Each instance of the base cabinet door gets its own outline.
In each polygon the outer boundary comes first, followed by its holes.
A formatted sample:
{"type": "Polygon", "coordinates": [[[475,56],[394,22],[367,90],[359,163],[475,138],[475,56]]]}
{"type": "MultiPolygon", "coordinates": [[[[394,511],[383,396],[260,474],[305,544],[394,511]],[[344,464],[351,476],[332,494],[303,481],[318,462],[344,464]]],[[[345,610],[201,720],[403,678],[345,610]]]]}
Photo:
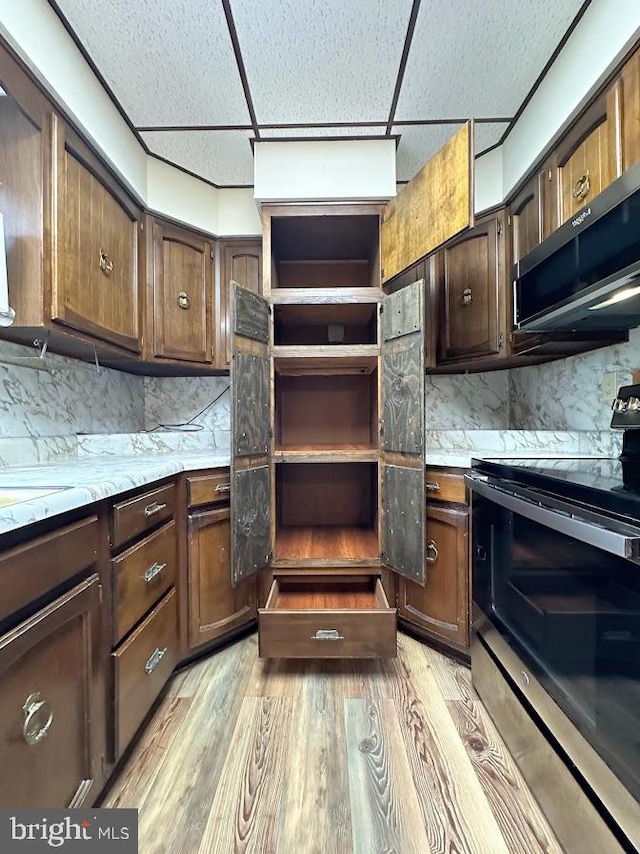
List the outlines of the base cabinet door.
{"type": "Polygon", "coordinates": [[[230,513],[229,507],[195,513],[189,517],[188,559],[189,611],[189,648],[193,649],[218,638],[257,618],[257,584],[255,575],[246,579],[233,586],[231,578],[230,513]]]}
{"type": "Polygon", "coordinates": [[[426,585],[422,587],[404,579],[400,581],[399,616],[425,630],[437,639],[450,643],[463,650],[469,647],[469,581],[467,547],[468,533],[468,511],[461,509],[427,504],[427,560],[426,585]]]}
{"type": "Polygon", "coordinates": [[[0,638],[0,806],[10,808],[62,808],[92,805],[102,785],[102,761],[104,757],[105,723],[104,667],[100,657],[100,586],[98,576],[93,575],[0,638]]]}

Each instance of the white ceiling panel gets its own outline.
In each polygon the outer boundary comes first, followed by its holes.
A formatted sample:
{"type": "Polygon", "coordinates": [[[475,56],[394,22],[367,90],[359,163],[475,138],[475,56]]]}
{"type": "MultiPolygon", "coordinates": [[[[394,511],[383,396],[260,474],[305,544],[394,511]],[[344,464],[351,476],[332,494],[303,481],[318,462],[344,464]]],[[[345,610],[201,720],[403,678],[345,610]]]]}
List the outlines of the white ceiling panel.
{"type": "Polygon", "coordinates": [[[471,3],[467,0],[447,0],[446,4],[433,0],[422,0],[396,113],[395,120],[465,117],[513,116],[531,88],[582,5],[583,0],[486,0],[471,3]]]}
{"type": "Polygon", "coordinates": [[[274,0],[258,3],[254,0],[232,0],[232,9],[258,123],[385,121],[388,117],[411,9],[411,0],[274,0]]]}
{"type": "Polygon", "coordinates": [[[288,128],[290,129],[262,127],[260,131],[262,138],[304,138],[327,137],[378,136],[385,136],[386,126],[374,127],[344,126],[340,127],[288,128]]]}
{"type": "Polygon", "coordinates": [[[474,147],[474,151],[476,155],[480,154],[487,149],[497,144],[508,127],[508,123],[475,123],[474,147]]]}
{"type": "Polygon", "coordinates": [[[251,124],[221,2],[212,0],[57,0],[61,9],[135,126],[195,124],[251,124]]]}
{"type": "Polygon", "coordinates": [[[460,125],[452,124],[445,125],[433,125],[400,127],[394,126],[393,133],[401,135],[397,151],[397,181],[409,181],[422,167],[446,142],[459,129],[460,125]]]}
{"type": "Polygon", "coordinates": [[[254,134],[250,131],[164,131],[162,132],[143,132],[142,136],[152,152],[218,185],[253,185],[253,155],[249,140],[254,134]]]}

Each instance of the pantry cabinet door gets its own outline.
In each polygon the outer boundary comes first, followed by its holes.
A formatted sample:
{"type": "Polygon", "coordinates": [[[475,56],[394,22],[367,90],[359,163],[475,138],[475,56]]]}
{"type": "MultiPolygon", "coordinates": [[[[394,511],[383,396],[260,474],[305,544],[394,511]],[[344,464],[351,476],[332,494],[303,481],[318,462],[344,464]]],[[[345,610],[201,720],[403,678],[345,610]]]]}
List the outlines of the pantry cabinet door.
{"type": "Polygon", "coordinates": [[[232,579],[235,584],[270,564],[272,552],[271,507],[271,374],[268,350],[270,315],[269,304],[264,298],[234,283],[230,285],[231,303],[231,330],[233,343],[231,373],[231,505],[232,579]]]}
{"type": "Polygon", "coordinates": [[[424,452],[425,402],[424,281],[418,281],[384,298],[382,309],[381,376],[381,518],[382,558],[385,565],[419,584],[425,584],[425,467],[424,452]]]}
{"type": "Polygon", "coordinates": [[[385,283],[460,232],[473,225],[474,198],[473,189],[474,180],[473,123],[468,121],[451,138],[424,166],[384,209],[381,226],[381,281],[385,283]]]}

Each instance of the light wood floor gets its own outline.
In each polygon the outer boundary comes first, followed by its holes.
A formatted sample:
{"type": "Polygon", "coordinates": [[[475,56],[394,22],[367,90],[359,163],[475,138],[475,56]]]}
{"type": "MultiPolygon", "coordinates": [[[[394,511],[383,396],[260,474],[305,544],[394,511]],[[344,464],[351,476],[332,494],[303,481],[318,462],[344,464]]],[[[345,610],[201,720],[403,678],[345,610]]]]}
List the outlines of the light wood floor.
{"type": "Polygon", "coordinates": [[[348,662],[264,661],[257,659],[257,636],[251,636],[178,674],[133,755],[107,797],[104,806],[139,808],[140,854],[226,854],[231,851],[258,854],[468,854],[533,854],[562,851],[473,689],[468,670],[401,633],[397,660],[348,662]]]}

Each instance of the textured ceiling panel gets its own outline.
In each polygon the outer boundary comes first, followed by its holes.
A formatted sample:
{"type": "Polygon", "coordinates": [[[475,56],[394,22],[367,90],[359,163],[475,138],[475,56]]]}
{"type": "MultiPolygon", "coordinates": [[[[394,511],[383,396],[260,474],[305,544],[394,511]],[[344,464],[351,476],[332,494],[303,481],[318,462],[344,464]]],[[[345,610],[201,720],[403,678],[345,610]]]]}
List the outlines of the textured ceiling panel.
{"type": "Polygon", "coordinates": [[[422,0],[396,113],[396,120],[477,116],[513,116],[531,88],[582,5],[583,0],[484,0],[472,3],[467,0],[447,0],[446,4],[433,0],[422,0]]]}
{"type": "Polygon", "coordinates": [[[254,0],[232,0],[232,8],[256,113],[259,123],[362,121],[385,121],[388,117],[411,9],[411,0],[275,0],[258,3],[254,0]]]}
{"type": "Polygon", "coordinates": [[[452,124],[438,125],[399,127],[394,126],[393,133],[401,135],[397,151],[397,181],[409,181],[420,169],[444,144],[459,129],[460,125],[452,124]]]}
{"type": "MultiPolygon", "coordinates": [[[[402,181],[410,180],[420,169],[461,126],[457,124],[436,124],[438,125],[410,126],[394,125],[392,131],[394,135],[401,135],[397,152],[397,180],[402,181]]],[[[474,123],[474,152],[478,154],[497,143],[508,126],[508,123],[474,123]]]]}
{"type": "Polygon", "coordinates": [[[365,136],[385,136],[386,126],[374,127],[343,126],[340,127],[288,128],[290,129],[262,127],[260,133],[262,138],[289,138],[342,137],[365,136]]]}
{"type": "Polygon", "coordinates": [[[218,0],[58,0],[59,6],[133,123],[138,126],[190,124],[249,124],[250,120],[222,6],[218,0]]]}
{"type": "Polygon", "coordinates": [[[171,131],[169,132],[143,132],[142,136],[152,152],[218,185],[253,185],[253,155],[249,140],[254,134],[250,131],[171,131]]]}

